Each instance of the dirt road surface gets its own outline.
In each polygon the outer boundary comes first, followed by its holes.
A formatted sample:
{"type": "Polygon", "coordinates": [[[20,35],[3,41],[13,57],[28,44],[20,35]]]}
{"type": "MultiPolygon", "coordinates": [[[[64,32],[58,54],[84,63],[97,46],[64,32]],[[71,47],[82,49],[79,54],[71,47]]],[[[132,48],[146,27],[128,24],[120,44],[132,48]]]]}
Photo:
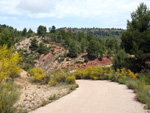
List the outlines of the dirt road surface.
{"type": "Polygon", "coordinates": [[[136,96],[133,92],[133,91],[127,88],[127,86],[112,82],[103,80],[103,81],[82,80],[77,80],[78,85],[79,83],[79,88],[78,88],[70,94],[67,95],[58,100],[54,101],[54,102],[47,105],[36,110],[31,112],[32,113],[145,113],[147,112],[143,109],[143,105],[141,103],[137,102],[135,98],[136,96]]]}

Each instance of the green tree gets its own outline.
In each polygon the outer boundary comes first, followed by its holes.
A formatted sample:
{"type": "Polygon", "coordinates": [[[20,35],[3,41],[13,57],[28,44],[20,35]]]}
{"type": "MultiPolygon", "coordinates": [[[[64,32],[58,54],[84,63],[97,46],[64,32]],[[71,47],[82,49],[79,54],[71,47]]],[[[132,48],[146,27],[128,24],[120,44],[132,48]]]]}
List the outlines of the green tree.
{"type": "Polygon", "coordinates": [[[90,34],[87,35],[87,40],[89,41],[94,40],[95,36],[94,38],[94,35],[90,34]]]}
{"type": "Polygon", "coordinates": [[[40,25],[37,30],[38,35],[41,36],[45,36],[47,29],[45,26],[40,25]]]}
{"type": "Polygon", "coordinates": [[[115,70],[120,69],[121,69],[127,65],[126,63],[128,62],[126,62],[129,57],[127,53],[123,50],[119,50],[119,51],[115,56],[113,59],[113,66],[115,70]]]}
{"type": "Polygon", "coordinates": [[[38,42],[35,37],[31,42],[30,49],[33,50],[33,51],[38,49],[38,42]]]}
{"type": "Polygon", "coordinates": [[[107,52],[107,56],[110,58],[112,55],[112,50],[109,48],[107,52]]]}
{"type": "Polygon", "coordinates": [[[50,33],[56,33],[56,28],[53,24],[52,28],[49,29],[50,33]]]}
{"type": "Polygon", "coordinates": [[[89,43],[87,50],[89,59],[93,60],[94,59],[98,57],[99,51],[99,46],[96,40],[91,40],[89,43]]]}
{"type": "Polygon", "coordinates": [[[144,53],[150,53],[150,43],[149,45],[150,39],[150,29],[149,31],[150,25],[150,12],[147,7],[144,3],[141,3],[137,10],[131,14],[131,19],[133,20],[129,21],[128,19],[127,26],[127,31],[122,33],[122,34],[121,38],[122,42],[121,44],[124,49],[125,47],[125,51],[129,53],[133,54],[137,57],[139,57],[144,53]]]}
{"type": "Polygon", "coordinates": [[[80,42],[83,41],[81,40],[85,38],[85,37],[83,32],[80,32],[78,35],[78,41],[80,42]]]}
{"type": "Polygon", "coordinates": [[[34,31],[30,28],[28,31],[28,34],[32,34],[33,32],[34,31]]]}
{"type": "Polygon", "coordinates": [[[77,46],[75,41],[74,41],[70,44],[69,49],[69,56],[72,58],[77,57],[78,53],[77,46]]]}
{"type": "Polygon", "coordinates": [[[22,34],[22,36],[26,36],[27,34],[27,30],[28,29],[24,28],[22,34]]]}
{"type": "Polygon", "coordinates": [[[33,32],[31,28],[30,28],[27,33],[27,37],[31,37],[33,32]]]}
{"type": "Polygon", "coordinates": [[[86,48],[86,41],[87,40],[83,39],[81,41],[81,52],[84,53],[86,48]]]}
{"type": "Polygon", "coordinates": [[[104,56],[103,53],[104,55],[104,50],[102,45],[100,46],[99,47],[100,58],[101,62],[104,56]]]}
{"type": "Polygon", "coordinates": [[[136,57],[129,60],[133,60],[128,62],[135,62],[137,63],[133,65],[137,65],[133,68],[131,69],[140,71],[143,67],[145,63],[142,59],[143,59],[144,55],[150,53],[150,43],[149,45],[150,39],[150,11],[144,3],[141,3],[137,10],[131,14],[131,21],[128,20],[127,23],[127,31],[123,32],[121,36],[121,40],[122,40],[121,46],[124,48],[127,53],[135,55],[135,56],[136,57]]]}
{"type": "Polygon", "coordinates": [[[4,28],[0,34],[0,45],[8,44],[7,45],[9,49],[13,44],[13,38],[10,31],[9,30],[5,28],[5,30],[4,28]]]}
{"type": "Polygon", "coordinates": [[[39,47],[38,52],[41,54],[47,54],[49,51],[49,49],[45,46],[44,45],[42,42],[39,44],[39,47]]]}

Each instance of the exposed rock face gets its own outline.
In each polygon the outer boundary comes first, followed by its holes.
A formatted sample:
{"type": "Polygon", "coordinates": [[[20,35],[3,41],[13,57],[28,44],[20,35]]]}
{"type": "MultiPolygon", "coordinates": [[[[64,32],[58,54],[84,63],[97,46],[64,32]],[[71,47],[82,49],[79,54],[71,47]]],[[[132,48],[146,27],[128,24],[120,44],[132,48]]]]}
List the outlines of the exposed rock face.
{"type": "Polygon", "coordinates": [[[25,52],[29,54],[31,53],[31,51],[29,47],[31,44],[31,42],[35,37],[38,42],[38,45],[41,41],[42,43],[42,38],[37,36],[35,36],[33,37],[25,38],[25,39],[15,44],[15,46],[17,50],[22,49],[24,53],[25,52]]]}
{"type": "Polygon", "coordinates": [[[48,53],[47,55],[42,54],[38,60],[35,61],[38,62],[34,65],[37,67],[40,67],[47,73],[54,69],[58,68],[58,66],[62,63],[60,63],[56,60],[59,56],[63,56],[63,55],[65,51],[66,50],[62,47],[58,47],[54,48],[54,50],[53,55],[52,53],[48,53]]]}

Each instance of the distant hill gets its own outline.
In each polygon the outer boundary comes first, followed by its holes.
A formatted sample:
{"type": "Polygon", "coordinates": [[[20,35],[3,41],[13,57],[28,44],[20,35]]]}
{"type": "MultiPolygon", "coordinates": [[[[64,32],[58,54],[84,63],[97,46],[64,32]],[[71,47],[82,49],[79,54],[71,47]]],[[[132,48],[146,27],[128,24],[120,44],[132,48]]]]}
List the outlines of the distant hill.
{"type": "Polygon", "coordinates": [[[120,39],[121,32],[124,32],[126,30],[119,28],[67,28],[66,27],[57,29],[58,30],[64,29],[66,32],[70,30],[74,33],[84,32],[82,33],[87,34],[92,34],[96,36],[97,37],[104,38],[102,39],[113,38],[120,39]]]}

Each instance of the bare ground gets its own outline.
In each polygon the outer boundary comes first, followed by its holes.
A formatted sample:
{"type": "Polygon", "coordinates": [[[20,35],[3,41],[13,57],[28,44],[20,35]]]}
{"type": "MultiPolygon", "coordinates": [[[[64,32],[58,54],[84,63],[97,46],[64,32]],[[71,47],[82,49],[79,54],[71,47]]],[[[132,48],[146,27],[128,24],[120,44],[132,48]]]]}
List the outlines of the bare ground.
{"type": "Polygon", "coordinates": [[[25,113],[38,108],[47,104],[53,101],[54,100],[59,98],[71,92],[70,89],[70,87],[73,85],[61,84],[60,84],[54,87],[50,87],[49,85],[45,85],[35,84],[30,83],[27,75],[27,72],[23,71],[20,76],[20,77],[15,79],[15,83],[20,86],[20,93],[21,93],[20,97],[18,101],[15,105],[17,108],[17,113],[25,113]],[[52,98],[55,94],[55,98],[50,99],[51,96],[52,98]]]}

